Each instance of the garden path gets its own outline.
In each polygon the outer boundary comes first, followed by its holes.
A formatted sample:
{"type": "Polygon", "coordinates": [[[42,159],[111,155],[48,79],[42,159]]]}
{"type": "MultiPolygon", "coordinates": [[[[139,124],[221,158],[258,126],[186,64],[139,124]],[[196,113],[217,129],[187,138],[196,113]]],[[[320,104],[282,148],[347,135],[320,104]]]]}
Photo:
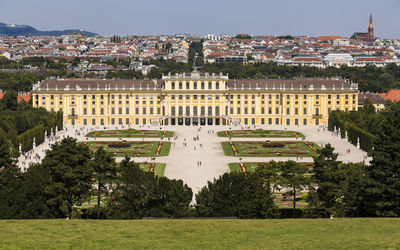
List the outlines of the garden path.
{"type": "MultiPolygon", "coordinates": [[[[210,181],[222,174],[229,171],[228,163],[239,162],[239,157],[225,156],[221,148],[220,142],[230,140],[225,137],[218,137],[216,132],[224,130],[229,130],[229,126],[203,126],[199,132],[198,127],[174,126],[164,126],[163,129],[173,131],[178,138],[177,139],[171,138],[172,145],[169,156],[161,157],[157,157],[155,161],[168,164],[165,171],[165,177],[176,179],[181,179],[196,193],[210,181]],[[194,141],[193,137],[199,135],[199,141],[194,141]],[[199,161],[203,162],[201,166],[196,165],[199,161]],[[215,133],[209,133],[212,129],[215,133]]],[[[314,142],[321,146],[325,144],[330,143],[336,150],[339,154],[339,160],[346,162],[359,162],[365,160],[366,153],[358,149],[353,145],[328,131],[325,131],[319,127],[313,126],[298,127],[296,126],[257,126],[257,128],[270,129],[287,129],[301,132],[306,136],[306,140],[314,142]],[[351,153],[346,153],[349,148],[351,153]]],[[[84,136],[88,131],[99,129],[99,127],[89,126],[84,128],[76,126],[73,128],[69,126],[67,131],[59,131],[57,135],[60,141],[65,136],[71,136],[76,138],[80,141],[89,140],[94,140],[94,138],[85,138],[84,136]],[[75,132],[77,130],[80,135],[75,132]]],[[[313,159],[307,156],[300,160],[295,157],[242,157],[242,162],[266,162],[272,160],[278,161],[295,160],[305,162],[309,162],[313,159]]],[[[296,140],[296,138],[232,138],[232,141],[262,141],[266,140],[275,141],[283,140],[288,141],[296,140]]],[[[46,150],[50,148],[51,141],[43,143],[37,146],[33,152],[43,158],[46,150]]],[[[161,140],[158,138],[122,138],[131,141],[156,141],[161,140]]],[[[134,160],[139,162],[151,160],[147,157],[135,157],[134,160]]],[[[140,128],[137,126],[132,126],[137,129],[159,129],[159,127],[154,127],[148,126],[140,128]]],[[[118,140],[118,138],[98,138],[95,140],[109,141],[118,140]]],[[[24,168],[23,161],[21,156],[19,160],[19,167],[24,168]]],[[[115,126],[110,126],[106,129],[115,129],[115,126]]],[[[240,127],[232,127],[232,129],[240,129],[240,127]]],[[[118,162],[124,158],[117,158],[118,162]]],[[[165,137],[164,141],[169,141],[165,137]]],[[[27,166],[27,162],[25,162],[25,167],[27,166]]]]}

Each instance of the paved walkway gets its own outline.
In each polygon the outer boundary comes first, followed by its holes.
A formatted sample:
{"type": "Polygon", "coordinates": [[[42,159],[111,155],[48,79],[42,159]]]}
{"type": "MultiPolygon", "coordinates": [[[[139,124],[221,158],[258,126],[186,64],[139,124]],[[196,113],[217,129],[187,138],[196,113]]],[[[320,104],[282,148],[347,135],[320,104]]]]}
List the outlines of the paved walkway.
{"type": "MultiPolygon", "coordinates": [[[[222,149],[220,142],[230,140],[225,137],[218,137],[216,132],[224,130],[229,130],[230,126],[205,126],[201,127],[183,126],[165,126],[161,129],[174,132],[178,139],[171,138],[171,150],[169,156],[161,157],[156,157],[156,162],[166,163],[165,176],[172,179],[182,179],[196,193],[210,181],[222,174],[229,171],[228,163],[239,162],[239,157],[225,156],[222,149]],[[194,141],[192,137],[196,137],[199,136],[199,140],[194,141]],[[197,164],[201,161],[201,167],[197,164]]],[[[311,126],[302,127],[292,126],[257,126],[257,128],[288,130],[298,131],[302,133],[306,136],[306,140],[314,142],[321,146],[330,143],[336,150],[339,154],[339,160],[346,162],[360,162],[365,159],[366,153],[358,149],[353,145],[328,131],[325,131],[319,127],[311,126]],[[346,152],[350,148],[350,153],[346,152]]],[[[94,138],[85,138],[84,136],[87,132],[105,128],[97,126],[81,127],[76,126],[73,128],[68,126],[67,131],[61,131],[57,133],[58,141],[67,136],[71,136],[76,138],[80,141],[89,140],[94,140],[94,138]]],[[[295,160],[305,162],[310,162],[313,158],[307,157],[297,160],[296,157],[242,157],[242,162],[267,162],[271,160],[280,161],[295,160]]],[[[297,140],[294,138],[232,138],[232,141],[262,141],[269,140],[273,141],[286,140],[297,140]]],[[[41,159],[45,156],[45,152],[54,141],[42,143],[34,149],[33,155],[38,154],[41,159]]],[[[121,138],[130,141],[159,141],[161,138],[121,138]]],[[[144,126],[132,126],[132,128],[139,129],[160,129],[160,127],[144,126]]],[[[138,162],[149,161],[150,157],[135,157],[134,160],[138,162]]],[[[119,138],[97,138],[98,141],[104,141],[119,140],[119,138]]],[[[22,164],[24,160],[22,155],[19,162],[20,168],[27,167],[28,163],[22,164]]],[[[106,129],[126,129],[127,127],[106,126],[106,129]]],[[[242,127],[231,127],[233,131],[242,127]]],[[[118,157],[116,161],[121,161],[123,158],[118,157]]]]}

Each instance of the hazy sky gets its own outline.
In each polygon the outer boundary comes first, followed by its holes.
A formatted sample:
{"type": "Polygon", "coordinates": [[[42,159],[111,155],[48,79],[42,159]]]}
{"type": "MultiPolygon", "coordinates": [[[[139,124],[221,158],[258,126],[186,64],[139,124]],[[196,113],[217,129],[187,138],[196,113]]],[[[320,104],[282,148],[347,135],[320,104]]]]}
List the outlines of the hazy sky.
{"type": "Polygon", "coordinates": [[[369,18],[369,12],[373,13],[376,37],[400,38],[400,0],[337,0],[333,1],[321,0],[280,0],[276,1],[266,0],[184,0],[81,0],[0,0],[0,22],[15,24],[29,24],[40,30],[49,30],[74,28],[87,30],[104,35],[124,35],[193,33],[198,34],[229,34],[248,33],[254,35],[308,35],[312,36],[329,35],[351,36],[354,31],[366,32],[369,18]]]}

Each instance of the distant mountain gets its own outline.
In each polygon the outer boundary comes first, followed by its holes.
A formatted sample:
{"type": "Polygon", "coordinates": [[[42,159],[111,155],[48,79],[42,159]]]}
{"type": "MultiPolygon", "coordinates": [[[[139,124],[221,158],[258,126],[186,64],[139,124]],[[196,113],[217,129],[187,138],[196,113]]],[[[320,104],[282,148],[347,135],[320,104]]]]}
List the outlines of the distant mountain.
{"type": "Polygon", "coordinates": [[[74,29],[70,29],[61,31],[60,30],[48,31],[40,31],[31,26],[27,25],[13,25],[2,23],[0,23],[0,36],[43,36],[50,35],[57,36],[74,33],[79,33],[83,34],[87,36],[94,36],[98,34],[91,32],[83,30],[74,29]]]}

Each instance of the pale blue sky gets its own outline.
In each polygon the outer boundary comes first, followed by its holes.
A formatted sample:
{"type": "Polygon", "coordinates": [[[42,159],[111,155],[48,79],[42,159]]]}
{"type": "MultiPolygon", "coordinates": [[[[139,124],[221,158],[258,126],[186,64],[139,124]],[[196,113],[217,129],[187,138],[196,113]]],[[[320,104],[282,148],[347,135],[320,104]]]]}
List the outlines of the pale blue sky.
{"type": "Polygon", "coordinates": [[[193,33],[200,34],[230,34],[247,33],[255,35],[283,35],[287,34],[316,36],[323,35],[334,35],[351,36],[354,31],[366,32],[370,12],[373,13],[376,37],[400,38],[400,0],[338,0],[334,1],[318,0],[280,0],[276,1],[264,0],[204,0],[200,1],[180,0],[88,0],[0,0],[0,22],[18,24],[29,24],[40,30],[49,30],[75,28],[84,29],[104,35],[124,35],[193,33]]]}

